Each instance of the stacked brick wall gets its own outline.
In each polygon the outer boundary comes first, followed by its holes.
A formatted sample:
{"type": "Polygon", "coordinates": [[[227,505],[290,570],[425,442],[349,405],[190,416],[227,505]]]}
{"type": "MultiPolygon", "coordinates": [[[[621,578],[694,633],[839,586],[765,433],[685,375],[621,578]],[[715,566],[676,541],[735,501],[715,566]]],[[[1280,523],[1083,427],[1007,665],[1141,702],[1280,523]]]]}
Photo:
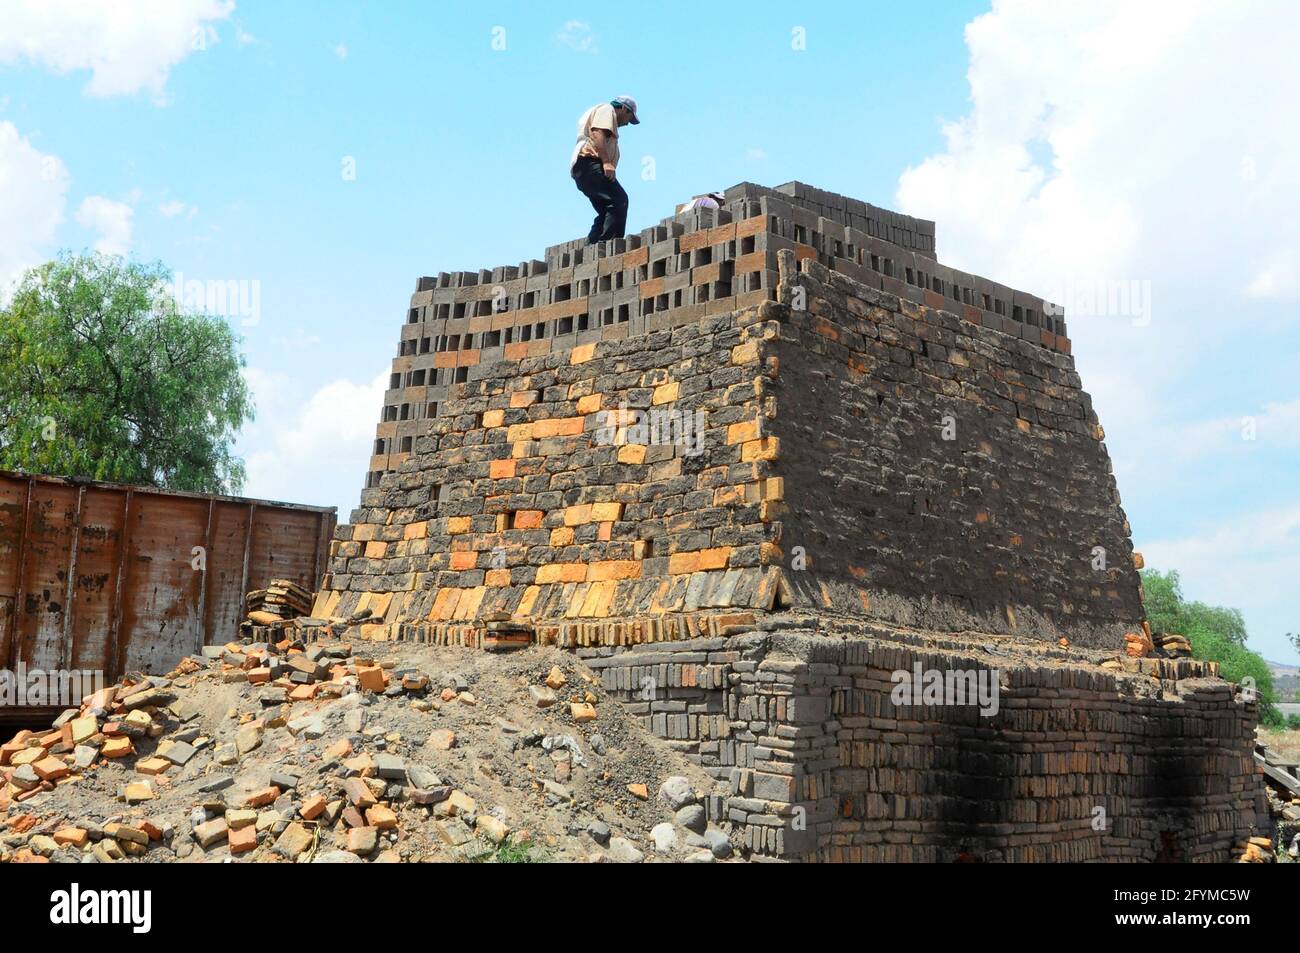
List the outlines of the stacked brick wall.
{"type": "Polygon", "coordinates": [[[376,626],[406,622],[442,623],[469,620],[500,612],[541,619],[655,616],[704,608],[763,607],[772,603],[771,583],[763,568],[771,557],[772,513],[784,489],[770,474],[770,443],[755,436],[764,396],[762,336],[774,330],[752,309],[704,317],[675,328],[536,356],[478,365],[479,373],[444,403],[410,458],[367,495],[367,502],[335,536],[319,612],[336,616],[368,611],[376,626]],[[686,428],[651,435],[657,422],[686,428]]]}
{"type": "MultiPolygon", "coordinates": [[[[644,296],[648,282],[635,269],[672,269],[698,291],[707,262],[730,261],[757,286],[745,295],[660,307],[647,295],[636,318],[556,336],[436,353],[435,364],[470,361],[389,474],[363,492],[363,505],[337,533],[325,587],[337,597],[317,608],[336,615],[368,610],[376,623],[465,621],[498,611],[537,618],[647,618],[702,609],[813,607],[948,630],[971,628],[1115,645],[1143,619],[1132,550],[1099,428],[1063,340],[1044,330],[1028,341],[993,313],[948,312],[871,287],[848,275],[839,253],[861,257],[868,246],[839,246],[834,230],[853,238],[850,227],[819,218],[817,232],[793,232],[811,246],[784,237],[807,211],[745,185],[728,208],[763,211],[740,222],[683,232],[638,258],[600,246],[551,249],[543,278],[553,283],[561,273],[586,301],[593,292],[574,261],[586,250],[592,275],[627,275],[629,292],[644,296]],[[665,411],[698,426],[695,451],[634,435],[636,415],[665,411]]],[[[540,306],[497,313],[492,284],[430,290],[430,307],[484,306],[467,327],[520,328],[540,306]]]]}
{"type": "Polygon", "coordinates": [[[475,272],[444,273],[420,279],[408,307],[379,422],[366,486],[377,487],[384,474],[400,468],[458,383],[476,379],[483,364],[541,356],[585,344],[620,339],[672,327],[774,298],[777,275],[776,253],[785,248],[900,297],[951,310],[970,320],[1068,352],[1062,310],[1038,298],[945,266],[934,260],[934,224],[795,182],[772,189],[744,182],[727,190],[723,208],[678,214],[627,238],[586,247],[582,239],[549,247],[542,259],[475,272]]]}
{"type": "Polygon", "coordinates": [[[314,614],[355,620],[362,636],[486,647],[495,624],[580,653],[649,729],[696,760],[726,788],[708,803],[756,856],[811,860],[1220,860],[1256,824],[1261,794],[1251,755],[1255,711],[1203,662],[1122,657],[1123,635],[1141,624],[1140,582],[1100,428],[1074,369],[1064,322],[1050,303],[934,262],[933,225],[794,183],[771,190],[746,183],[727,191],[724,208],[678,215],[623,241],[552,246],[542,262],[421,279],[413,296],[361,506],[336,533],[314,614]],[[914,667],[996,673],[1001,706],[985,715],[962,705],[898,704],[891,697],[894,673],[914,667]],[[655,413],[679,429],[655,435],[655,413]]]}
{"type": "Polygon", "coordinates": [[[1098,422],[1069,355],[880,291],[805,259],[798,274],[788,256],[788,281],[780,287],[781,305],[769,309],[781,329],[768,361],[780,369],[768,384],[775,398],[763,431],[773,437],[776,473],[788,488],[779,541],[788,567],[800,555],[805,571],[787,573],[795,604],[830,607],[943,630],[975,629],[1069,638],[1084,644],[1116,646],[1142,622],[1140,584],[1123,511],[1098,422]]]}
{"type": "Polygon", "coordinates": [[[846,861],[1227,861],[1232,846],[1253,833],[1266,806],[1252,757],[1255,709],[1202,663],[1139,659],[1111,660],[1105,668],[1074,653],[1029,645],[1005,646],[995,662],[985,645],[880,628],[864,630],[805,621],[782,630],[773,616],[773,630],[729,639],[702,639],[670,645],[579,650],[615,694],[653,730],[728,784],[729,794],[711,799],[713,816],[735,824],[746,850],[791,860],[846,861]],[[989,671],[1000,684],[997,712],[986,716],[971,706],[894,704],[895,673],[919,666],[928,671],[989,671]]]}

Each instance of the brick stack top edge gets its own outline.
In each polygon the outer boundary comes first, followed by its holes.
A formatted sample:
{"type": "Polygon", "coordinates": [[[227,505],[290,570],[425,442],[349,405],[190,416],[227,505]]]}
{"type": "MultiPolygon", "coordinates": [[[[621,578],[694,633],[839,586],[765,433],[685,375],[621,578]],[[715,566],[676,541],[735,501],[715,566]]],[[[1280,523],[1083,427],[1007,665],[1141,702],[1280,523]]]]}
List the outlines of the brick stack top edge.
{"type": "Polygon", "coordinates": [[[477,272],[442,273],[418,279],[392,367],[365,486],[370,489],[407,459],[453,385],[474,379],[476,365],[543,355],[602,340],[616,340],[776,298],[778,250],[791,249],[799,259],[811,258],[864,284],[1064,353],[1071,351],[1061,307],[1033,295],[942,265],[935,259],[935,224],[795,181],[771,188],[745,182],[727,189],[719,210],[694,210],[665,219],[633,236],[588,246],[582,238],[546,248],[545,258],[477,272]]]}

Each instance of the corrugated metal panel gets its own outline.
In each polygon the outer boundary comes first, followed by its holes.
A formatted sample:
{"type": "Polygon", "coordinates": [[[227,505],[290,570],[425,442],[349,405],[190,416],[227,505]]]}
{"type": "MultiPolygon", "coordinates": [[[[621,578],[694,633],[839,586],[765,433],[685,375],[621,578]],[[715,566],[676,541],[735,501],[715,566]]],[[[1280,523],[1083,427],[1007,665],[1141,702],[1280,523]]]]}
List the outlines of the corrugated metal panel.
{"type": "Polygon", "coordinates": [[[232,639],[243,616],[245,593],[278,578],[289,578],[309,589],[316,589],[336,519],[335,509],[43,477],[0,471],[0,664],[7,668],[100,670],[108,682],[131,670],[163,672],[203,645],[232,639]],[[199,547],[206,553],[206,569],[193,564],[199,547]]]}

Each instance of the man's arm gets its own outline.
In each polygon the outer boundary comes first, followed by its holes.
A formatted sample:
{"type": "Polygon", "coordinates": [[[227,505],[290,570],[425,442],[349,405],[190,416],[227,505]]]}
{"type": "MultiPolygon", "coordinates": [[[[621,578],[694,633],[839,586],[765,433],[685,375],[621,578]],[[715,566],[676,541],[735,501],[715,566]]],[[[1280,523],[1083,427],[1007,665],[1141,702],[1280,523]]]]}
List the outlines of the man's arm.
{"type": "Polygon", "coordinates": [[[615,178],[615,167],[611,160],[611,154],[607,145],[612,137],[607,129],[593,128],[591,132],[591,139],[600,159],[605,176],[611,179],[615,178]]]}

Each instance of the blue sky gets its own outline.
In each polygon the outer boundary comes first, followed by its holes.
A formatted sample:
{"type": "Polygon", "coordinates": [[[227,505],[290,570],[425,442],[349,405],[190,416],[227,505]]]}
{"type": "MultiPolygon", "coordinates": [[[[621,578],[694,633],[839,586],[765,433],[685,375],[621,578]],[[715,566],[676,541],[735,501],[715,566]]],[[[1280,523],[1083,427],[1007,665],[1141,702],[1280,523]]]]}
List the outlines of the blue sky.
{"type": "Polygon", "coordinates": [[[0,281],[64,248],[100,247],[162,262],[188,279],[256,283],[257,323],[235,313],[260,411],[242,438],[251,494],[338,506],[343,516],[355,505],[405,305],[418,275],[517,263],[586,231],[591,211],[565,174],[575,120],[586,106],[624,91],[639,98],[643,124],[624,130],[622,179],[631,197],[630,229],[645,228],[691,194],[748,180],[772,184],[795,179],[937,220],[940,260],[1066,301],[1080,372],[1099,409],[1136,545],[1156,568],[1181,568],[1189,596],[1244,608],[1255,645],[1274,659],[1295,659],[1282,634],[1300,629],[1289,593],[1300,567],[1300,387],[1297,300],[1300,296],[1300,135],[1281,121],[1300,94],[1284,42],[1298,15],[1289,4],[1091,4],[1075,11],[1028,3],[828,4],[727,3],[584,6],[173,0],[93,5],[62,0],[10,0],[0,5],[0,181],[19,183],[0,202],[0,281]],[[1086,292],[1134,286],[1147,306],[1121,314],[1088,314],[1086,292]],[[1265,16],[1278,27],[1263,36],[1252,26],[1265,16]]]}

